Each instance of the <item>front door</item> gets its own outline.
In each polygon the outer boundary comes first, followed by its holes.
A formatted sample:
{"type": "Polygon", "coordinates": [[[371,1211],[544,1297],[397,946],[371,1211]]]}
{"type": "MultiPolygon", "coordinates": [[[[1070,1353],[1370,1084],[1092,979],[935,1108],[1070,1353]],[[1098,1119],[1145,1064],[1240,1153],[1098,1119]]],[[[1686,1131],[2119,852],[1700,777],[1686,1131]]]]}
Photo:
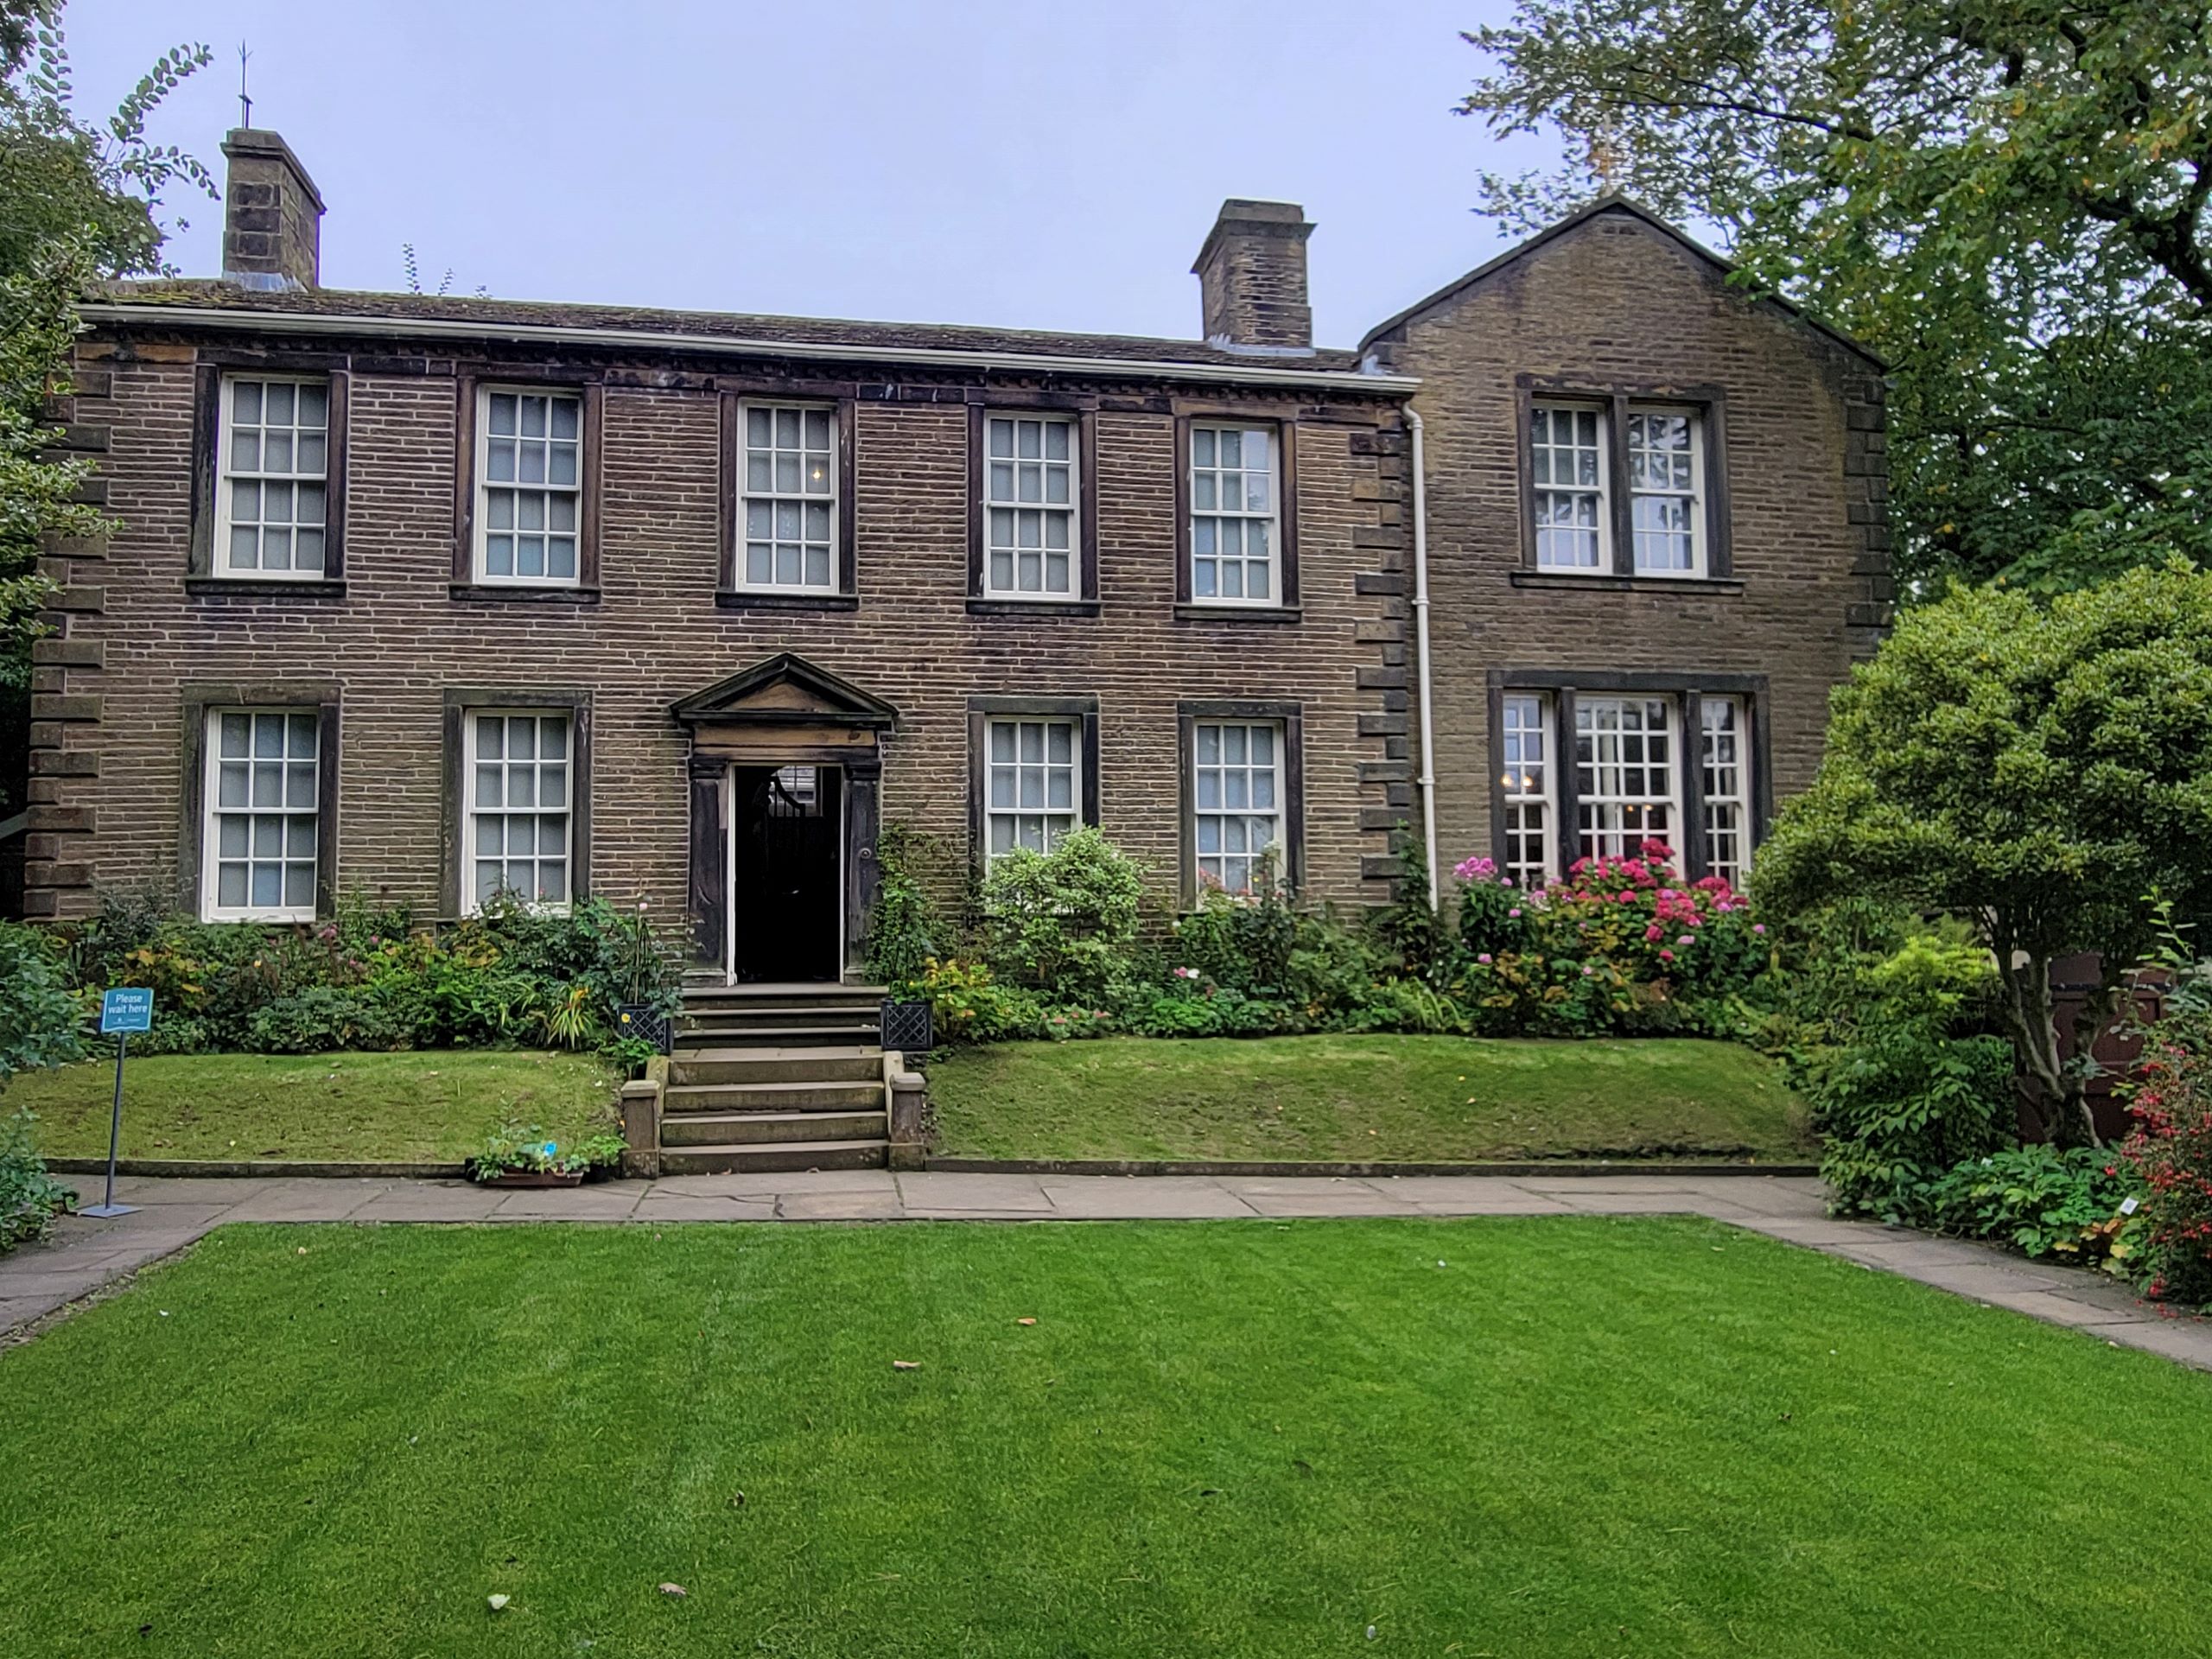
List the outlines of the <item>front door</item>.
{"type": "Polygon", "coordinates": [[[730,770],[730,882],[732,972],[739,982],[836,981],[842,977],[843,912],[842,886],[842,772],[834,766],[793,765],[778,768],[738,766],[730,770]]]}

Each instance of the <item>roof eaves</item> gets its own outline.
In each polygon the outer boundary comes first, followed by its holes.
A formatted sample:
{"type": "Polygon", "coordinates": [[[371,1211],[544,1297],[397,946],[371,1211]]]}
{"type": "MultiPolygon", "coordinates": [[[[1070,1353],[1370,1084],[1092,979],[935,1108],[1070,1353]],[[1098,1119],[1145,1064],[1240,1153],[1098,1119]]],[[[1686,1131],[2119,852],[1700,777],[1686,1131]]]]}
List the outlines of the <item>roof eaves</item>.
{"type": "Polygon", "coordinates": [[[1135,378],[1323,388],[1388,397],[1409,395],[1420,384],[1416,377],[1377,372],[1363,368],[1290,367],[1267,363],[1141,359],[999,348],[895,345],[756,337],[631,327],[596,327],[529,321],[315,311],[191,303],[171,299],[138,301],[110,299],[84,302],[79,312],[87,321],[113,325],[156,325],[251,333],[476,340],[632,348],[646,346],[708,355],[788,358],[1074,374],[1092,378],[1135,378]]]}

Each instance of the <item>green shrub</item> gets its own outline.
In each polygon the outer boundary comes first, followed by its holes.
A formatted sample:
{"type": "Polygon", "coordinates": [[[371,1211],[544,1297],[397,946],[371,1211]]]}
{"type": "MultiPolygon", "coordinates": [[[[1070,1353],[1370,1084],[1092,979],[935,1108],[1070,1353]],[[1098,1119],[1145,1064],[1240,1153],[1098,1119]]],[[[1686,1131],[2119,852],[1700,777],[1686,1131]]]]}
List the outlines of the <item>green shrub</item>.
{"type": "Polygon", "coordinates": [[[2103,1260],[2116,1272],[2130,1267],[2140,1230],[2120,1208],[2139,1190],[2133,1176],[2107,1154],[2090,1148],[2060,1149],[2044,1144],[2005,1148],[1956,1165],[1923,1185],[1909,1199],[1910,1221],[1930,1230],[2005,1243],[2032,1257],[2052,1255],[2082,1261],[2103,1260]]]}
{"type": "Polygon", "coordinates": [[[984,1043],[1044,1035],[1045,1011],[1038,1000],[1028,993],[998,983],[988,965],[954,959],[928,958],[920,978],[910,983],[909,994],[931,1004],[937,1040],[946,1043],[984,1043]]]}
{"type": "Polygon", "coordinates": [[[391,1050],[407,1046],[413,1032],[394,1021],[373,999],[354,989],[315,985],[290,996],[274,1000],[256,1011],[249,1021],[249,1044],[256,1052],[299,1054],[347,1050],[391,1050]]]}
{"type": "Polygon", "coordinates": [[[924,837],[903,825],[887,824],[880,832],[877,855],[880,887],[868,921],[866,953],[868,971],[882,984],[897,990],[923,978],[929,960],[938,954],[943,924],[927,892],[919,866],[928,848],[924,837]]]}
{"type": "Polygon", "coordinates": [[[981,899],[985,960],[998,980],[1068,1004],[1096,1008],[1112,1001],[1137,943],[1144,880],[1140,868],[1094,827],[1084,826],[1062,837],[1048,854],[1020,848],[994,860],[982,882],[981,899]]]}
{"type": "Polygon", "coordinates": [[[1248,996],[1280,999],[1286,995],[1292,977],[1292,960],[1300,941],[1300,917],[1286,903],[1279,889],[1269,885],[1249,898],[1235,898],[1213,888],[1201,895],[1198,908],[1174,923],[1170,952],[1178,965],[1194,969],[1206,980],[1248,996]]]}
{"type": "Polygon", "coordinates": [[[590,1049],[616,1041],[619,1007],[640,1004],[666,1016],[677,1007],[679,976],[675,958],[654,936],[644,907],[620,911],[601,899],[581,899],[564,912],[537,911],[504,896],[442,933],[414,930],[404,910],[349,899],[332,922],[280,927],[203,924],[162,914],[145,896],[128,893],[105,899],[101,912],[70,941],[68,958],[80,995],[128,983],[155,992],[157,1020],[147,1052],[319,1052],[340,1046],[387,1048],[524,1044],[590,1049]]]}
{"type": "Polygon", "coordinates": [[[44,935],[13,923],[0,922],[0,1086],[15,1071],[62,1064],[81,1056],[81,1010],[66,983],[64,968],[44,935]]]}
{"type": "Polygon", "coordinates": [[[0,1255],[4,1255],[22,1241],[45,1237],[53,1217],[67,1208],[73,1197],[70,1190],[49,1176],[36,1148],[34,1135],[35,1117],[28,1109],[19,1109],[10,1116],[0,1116],[0,1255]]]}
{"type": "Polygon", "coordinates": [[[1980,948],[1923,933],[1887,956],[1863,963],[1857,971],[1859,1001],[1835,1042],[1801,1058],[1794,1068],[1814,1103],[1815,1123],[1827,1139],[1821,1169],[1838,1212],[1870,1214],[1892,1222],[1912,1219],[1922,1187],[1954,1166],[1994,1154],[2011,1139],[2012,1052],[2005,1039],[1973,1033],[1971,1028],[1994,981],[1994,969],[1980,948]]]}

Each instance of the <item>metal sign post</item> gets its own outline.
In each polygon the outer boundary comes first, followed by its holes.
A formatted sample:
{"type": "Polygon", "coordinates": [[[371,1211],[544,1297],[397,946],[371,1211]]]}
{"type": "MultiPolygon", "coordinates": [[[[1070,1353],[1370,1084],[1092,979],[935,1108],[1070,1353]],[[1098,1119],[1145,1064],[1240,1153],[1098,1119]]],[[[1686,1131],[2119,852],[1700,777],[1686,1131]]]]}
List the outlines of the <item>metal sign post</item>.
{"type": "Polygon", "coordinates": [[[118,1036],[116,1077],[111,1127],[111,1141],[104,1203],[79,1211],[83,1216],[105,1218],[135,1213],[137,1207],[116,1204],[114,1193],[118,1154],[124,1063],[129,1033],[150,1030],[155,1000],[150,988],[111,988],[104,993],[100,1028],[103,1034],[113,1033],[118,1036]]]}

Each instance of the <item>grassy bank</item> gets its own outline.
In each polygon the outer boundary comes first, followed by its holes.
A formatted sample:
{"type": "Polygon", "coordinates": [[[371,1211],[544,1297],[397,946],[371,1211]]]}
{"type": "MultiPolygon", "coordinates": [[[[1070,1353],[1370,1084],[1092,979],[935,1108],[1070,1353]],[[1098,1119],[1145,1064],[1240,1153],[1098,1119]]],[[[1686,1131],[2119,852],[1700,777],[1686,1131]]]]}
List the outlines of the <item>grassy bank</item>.
{"type": "Polygon", "coordinates": [[[1543,1041],[1382,1035],[1189,1040],[1107,1039],[1000,1046],[954,1052],[930,1068],[943,1153],[984,1157],[1449,1161],[1555,1156],[1812,1156],[1802,1105],[1783,1085],[1772,1064],[1737,1045],[1684,1039],[1543,1041]]]}
{"type": "MultiPolygon", "coordinates": [[[[249,1159],[460,1162],[506,1112],[538,1123],[564,1143],[609,1113],[615,1084],[613,1069],[595,1056],[527,1051],[427,1051],[289,1057],[251,1055],[157,1056],[126,1063],[122,1144],[124,1157],[234,1160],[249,1159]]],[[[107,1150],[114,1073],[111,1058],[50,1071],[18,1075],[0,1096],[0,1109],[27,1104],[38,1116],[37,1141],[48,1156],[104,1156],[107,1150]]]]}

